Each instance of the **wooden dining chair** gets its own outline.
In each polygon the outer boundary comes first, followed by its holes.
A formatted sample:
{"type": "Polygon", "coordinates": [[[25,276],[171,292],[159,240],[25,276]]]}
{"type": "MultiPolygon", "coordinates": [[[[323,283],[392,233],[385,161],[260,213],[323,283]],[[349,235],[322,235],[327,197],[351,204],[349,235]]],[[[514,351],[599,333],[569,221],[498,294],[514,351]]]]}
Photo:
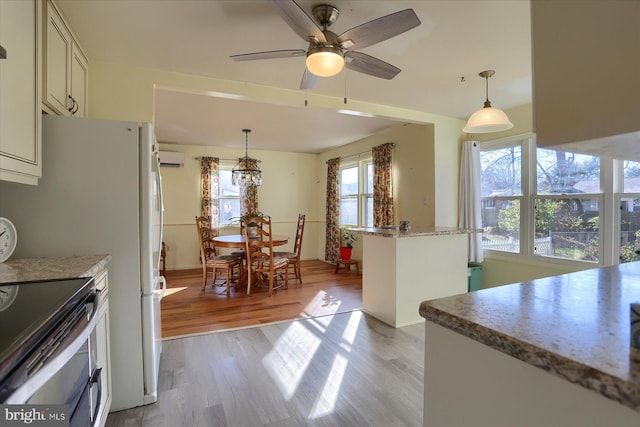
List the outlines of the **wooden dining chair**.
{"type": "Polygon", "coordinates": [[[212,270],[213,274],[213,280],[212,285],[216,287],[216,279],[218,272],[224,271],[226,275],[226,293],[230,295],[230,286],[232,278],[240,276],[241,263],[238,257],[230,255],[218,255],[213,239],[214,235],[211,226],[210,218],[202,216],[196,218],[196,223],[200,249],[200,253],[203,272],[202,275],[203,284],[202,289],[205,290],[207,281],[208,270],[212,270]],[[234,275],[234,268],[237,272],[237,276],[234,275]]]}
{"type": "MultiPolygon", "coordinates": [[[[302,242],[306,215],[299,213],[293,252],[275,252],[275,255],[278,256],[287,258],[289,262],[288,264],[289,270],[293,270],[293,272],[300,285],[302,284],[301,272],[300,267],[300,261],[302,242]]],[[[291,274],[291,271],[287,272],[291,274]]]]}
{"type": "MultiPolygon", "coordinates": [[[[240,249],[238,249],[231,252],[231,255],[235,256],[239,258],[241,263],[244,263],[246,260],[246,253],[244,248],[240,249]]],[[[244,229],[245,225],[244,221],[240,220],[240,235],[244,235],[244,229]]]]}
{"type": "Polygon", "coordinates": [[[273,240],[271,219],[268,217],[254,217],[245,221],[244,234],[247,259],[248,277],[247,294],[250,294],[253,279],[256,279],[258,284],[262,281],[268,280],[268,288],[269,296],[272,296],[274,290],[284,287],[288,288],[288,258],[276,256],[273,250],[273,240]],[[246,223],[255,222],[258,226],[258,236],[254,238],[249,238],[246,223]],[[277,276],[283,276],[283,283],[278,283],[277,276]]]}

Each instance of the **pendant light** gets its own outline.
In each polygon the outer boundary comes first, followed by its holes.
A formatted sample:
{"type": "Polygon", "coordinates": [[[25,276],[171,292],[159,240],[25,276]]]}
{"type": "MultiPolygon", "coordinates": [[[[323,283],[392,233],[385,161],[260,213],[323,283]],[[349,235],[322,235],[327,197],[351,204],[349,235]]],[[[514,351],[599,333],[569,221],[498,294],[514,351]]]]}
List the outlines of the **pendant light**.
{"type": "Polygon", "coordinates": [[[488,70],[479,73],[479,76],[486,79],[486,100],[483,108],[473,113],[468,120],[467,125],[463,128],[463,132],[468,133],[487,133],[503,131],[513,128],[514,125],[510,121],[505,113],[499,109],[491,107],[491,104],[488,98],[488,79],[495,74],[495,70],[488,70]]]}
{"type": "MultiPolygon", "coordinates": [[[[232,170],[232,184],[236,186],[240,186],[244,187],[249,186],[260,186],[262,183],[261,171],[256,166],[256,170],[249,167],[249,161],[253,159],[248,158],[248,134],[252,131],[249,129],[244,129],[242,130],[245,134],[245,155],[244,159],[241,159],[232,170]]],[[[252,160],[256,162],[258,161],[252,160]]]]}

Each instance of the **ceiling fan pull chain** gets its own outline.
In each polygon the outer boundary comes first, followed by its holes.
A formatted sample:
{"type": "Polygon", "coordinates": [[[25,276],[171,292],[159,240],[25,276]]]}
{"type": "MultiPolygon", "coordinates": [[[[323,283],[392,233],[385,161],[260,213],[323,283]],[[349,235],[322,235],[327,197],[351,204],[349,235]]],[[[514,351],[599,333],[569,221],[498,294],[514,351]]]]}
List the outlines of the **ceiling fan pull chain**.
{"type": "Polygon", "coordinates": [[[344,99],[343,101],[346,106],[347,102],[347,72],[345,69],[344,74],[344,99]]]}
{"type": "Polygon", "coordinates": [[[305,90],[305,107],[309,106],[308,105],[308,100],[307,98],[308,92],[309,91],[305,90]]]}

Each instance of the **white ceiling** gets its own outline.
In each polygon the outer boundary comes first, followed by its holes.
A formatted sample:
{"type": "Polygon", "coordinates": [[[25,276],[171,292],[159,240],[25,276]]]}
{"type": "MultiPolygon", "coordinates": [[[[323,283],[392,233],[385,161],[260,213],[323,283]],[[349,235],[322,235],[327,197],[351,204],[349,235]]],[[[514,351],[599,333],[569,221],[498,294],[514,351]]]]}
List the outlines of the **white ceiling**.
{"type": "MultiPolygon", "coordinates": [[[[386,105],[464,119],[481,106],[485,98],[485,81],[477,76],[480,71],[493,68],[497,73],[489,80],[489,97],[495,107],[506,109],[531,102],[530,0],[420,0],[414,1],[332,0],[331,4],[340,9],[340,16],[331,29],[339,34],[348,29],[384,15],[408,8],[413,8],[423,24],[405,33],[361,51],[403,69],[393,80],[385,80],[350,71],[345,75],[348,100],[386,105]]],[[[306,49],[307,44],[294,33],[265,0],[56,0],[90,60],[107,61],[294,90],[298,89],[304,68],[304,57],[244,62],[231,61],[229,55],[280,49],[306,49]]],[[[386,119],[358,117],[301,105],[297,108],[157,89],[155,111],[156,135],[161,142],[236,147],[244,146],[243,128],[251,128],[250,146],[263,149],[302,152],[318,152],[363,138],[400,123],[386,119]]],[[[342,98],[345,94],[345,77],[341,74],[321,81],[310,93],[342,98]]],[[[298,4],[310,15],[312,7],[322,1],[299,0],[298,4]]]]}

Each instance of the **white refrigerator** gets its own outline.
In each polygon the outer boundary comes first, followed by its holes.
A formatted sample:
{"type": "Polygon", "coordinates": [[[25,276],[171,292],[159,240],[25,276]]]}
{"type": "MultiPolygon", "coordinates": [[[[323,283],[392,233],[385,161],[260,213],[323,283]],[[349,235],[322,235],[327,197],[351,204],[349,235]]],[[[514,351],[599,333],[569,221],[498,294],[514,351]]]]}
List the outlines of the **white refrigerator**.
{"type": "Polygon", "coordinates": [[[165,292],[165,282],[159,271],[162,231],[162,190],[158,156],[158,147],[151,124],[51,116],[42,116],[43,175],[37,187],[0,181],[0,215],[12,219],[18,231],[18,244],[13,258],[111,254],[113,260],[108,264],[112,377],[112,411],[148,404],[157,401],[157,384],[161,346],[160,301],[165,292]]]}

